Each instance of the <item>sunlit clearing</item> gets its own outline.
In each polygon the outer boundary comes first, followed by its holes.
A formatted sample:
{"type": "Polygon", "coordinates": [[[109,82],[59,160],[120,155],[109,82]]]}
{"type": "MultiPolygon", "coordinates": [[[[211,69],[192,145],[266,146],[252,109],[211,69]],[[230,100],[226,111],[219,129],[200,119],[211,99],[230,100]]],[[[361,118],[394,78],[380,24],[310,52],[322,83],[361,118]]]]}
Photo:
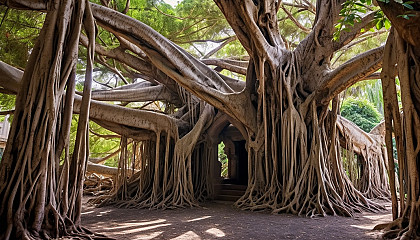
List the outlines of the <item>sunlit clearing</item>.
{"type": "Polygon", "coordinates": [[[216,237],[224,237],[225,235],[225,233],[219,229],[215,228],[210,228],[212,229],[209,229],[205,232],[208,233],[216,237]]]}
{"type": "Polygon", "coordinates": [[[99,217],[102,216],[104,214],[112,212],[110,211],[112,210],[109,210],[105,211],[101,211],[99,214],[95,215],[99,217]]]}
{"type": "Polygon", "coordinates": [[[389,221],[392,221],[392,215],[390,214],[381,214],[377,215],[365,215],[361,217],[366,218],[370,220],[370,222],[366,224],[350,225],[353,227],[361,229],[370,230],[371,230],[378,224],[389,221]]]}
{"type": "Polygon", "coordinates": [[[155,224],[162,223],[166,221],[165,219],[157,219],[159,220],[149,221],[142,222],[128,223],[123,223],[122,225],[114,227],[106,228],[103,229],[107,230],[113,230],[125,228],[134,227],[150,225],[155,224]]]}
{"type": "Polygon", "coordinates": [[[118,234],[127,234],[139,232],[145,231],[161,227],[163,227],[168,226],[173,224],[160,224],[156,225],[148,226],[140,228],[135,228],[127,230],[123,230],[118,234]]]}
{"type": "Polygon", "coordinates": [[[136,239],[140,239],[145,240],[153,239],[157,237],[163,233],[162,231],[158,232],[154,232],[150,234],[148,234],[136,235],[136,239]]]}
{"type": "Polygon", "coordinates": [[[83,215],[94,213],[93,212],[95,211],[87,211],[89,212],[84,212],[80,214],[83,215]]]}
{"type": "Polygon", "coordinates": [[[201,239],[199,235],[198,235],[192,231],[189,231],[175,238],[171,238],[174,240],[188,240],[186,239],[190,240],[201,239]]]}
{"type": "Polygon", "coordinates": [[[373,229],[372,224],[368,224],[364,225],[351,225],[351,227],[359,228],[360,229],[371,230],[373,229]]]}
{"type": "Polygon", "coordinates": [[[187,222],[191,222],[207,219],[211,217],[212,216],[204,216],[202,217],[189,220],[187,220],[187,222]]]}

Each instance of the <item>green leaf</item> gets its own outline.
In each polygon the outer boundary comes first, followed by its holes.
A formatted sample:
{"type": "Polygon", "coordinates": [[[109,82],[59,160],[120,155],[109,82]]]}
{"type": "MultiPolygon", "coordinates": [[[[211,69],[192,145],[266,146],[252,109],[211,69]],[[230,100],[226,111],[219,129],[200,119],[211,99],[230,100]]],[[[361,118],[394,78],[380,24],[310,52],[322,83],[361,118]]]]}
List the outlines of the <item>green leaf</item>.
{"type": "Polygon", "coordinates": [[[387,19],[384,20],[384,25],[387,30],[390,29],[391,25],[391,22],[387,19]]]}
{"type": "Polygon", "coordinates": [[[410,17],[406,14],[402,15],[398,15],[397,17],[401,17],[408,20],[409,18],[410,17]]]}
{"type": "Polygon", "coordinates": [[[383,20],[379,20],[376,24],[375,26],[377,30],[380,30],[383,26],[384,28],[384,24],[383,20]]]}
{"type": "Polygon", "coordinates": [[[414,9],[413,6],[409,5],[411,4],[406,3],[402,3],[403,6],[409,9],[413,10],[414,9]]]}

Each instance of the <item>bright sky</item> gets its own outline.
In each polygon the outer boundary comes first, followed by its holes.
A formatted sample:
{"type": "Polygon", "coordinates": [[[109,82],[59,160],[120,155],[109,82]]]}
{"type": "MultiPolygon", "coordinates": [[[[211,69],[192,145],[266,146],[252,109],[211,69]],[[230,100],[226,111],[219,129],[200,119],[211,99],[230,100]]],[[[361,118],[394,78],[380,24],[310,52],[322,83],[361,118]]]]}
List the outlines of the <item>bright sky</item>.
{"type": "Polygon", "coordinates": [[[164,2],[165,2],[173,6],[173,7],[177,5],[179,1],[180,0],[164,0],[164,2]]]}

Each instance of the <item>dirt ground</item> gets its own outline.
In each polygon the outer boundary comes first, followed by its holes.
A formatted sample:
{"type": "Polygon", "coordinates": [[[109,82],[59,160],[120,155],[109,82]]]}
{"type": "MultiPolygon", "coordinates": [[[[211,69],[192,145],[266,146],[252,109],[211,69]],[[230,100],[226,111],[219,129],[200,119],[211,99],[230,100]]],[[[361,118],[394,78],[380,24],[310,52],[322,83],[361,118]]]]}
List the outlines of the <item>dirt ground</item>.
{"type": "MultiPolygon", "coordinates": [[[[120,209],[112,207],[97,208],[84,204],[82,219],[83,225],[91,230],[118,239],[217,239],[359,239],[378,239],[382,233],[370,230],[377,224],[392,220],[390,211],[378,213],[367,213],[359,214],[352,218],[333,216],[313,218],[307,218],[286,214],[274,215],[267,212],[255,212],[243,211],[236,208],[230,202],[209,202],[203,204],[200,208],[168,210],[128,209],[120,209]]],[[[390,204],[386,203],[388,210],[390,204]]]]}

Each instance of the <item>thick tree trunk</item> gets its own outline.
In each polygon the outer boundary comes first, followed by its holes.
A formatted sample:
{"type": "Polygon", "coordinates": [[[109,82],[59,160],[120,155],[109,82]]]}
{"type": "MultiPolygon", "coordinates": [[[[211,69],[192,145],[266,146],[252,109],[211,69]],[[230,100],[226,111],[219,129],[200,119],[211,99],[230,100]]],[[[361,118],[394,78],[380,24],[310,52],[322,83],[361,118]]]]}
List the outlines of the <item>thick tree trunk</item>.
{"type": "MultiPolygon", "coordinates": [[[[60,156],[64,148],[68,146],[68,140],[73,101],[75,80],[75,67],[77,58],[78,42],[87,1],[56,1],[50,2],[46,19],[39,38],[33,50],[25,71],[16,102],[16,108],[13,123],[1,164],[0,200],[2,207],[0,211],[0,218],[2,223],[0,227],[1,239],[43,239],[56,238],[67,235],[79,235],[84,233],[80,225],[80,217],[81,205],[74,200],[80,197],[82,179],[72,182],[74,188],[68,189],[69,175],[85,175],[82,168],[79,172],[70,170],[67,157],[62,172],[59,172],[60,156]]],[[[83,159],[75,158],[72,164],[83,164],[83,159]]]]}
{"type": "MultiPolygon", "coordinates": [[[[400,186],[399,197],[394,189],[396,184],[395,178],[395,174],[390,174],[390,178],[392,189],[393,223],[377,226],[377,229],[384,228],[388,230],[384,237],[387,238],[410,239],[415,239],[419,238],[418,232],[420,228],[420,211],[419,207],[420,203],[419,179],[420,169],[418,164],[419,158],[419,154],[420,132],[418,126],[420,123],[420,117],[418,108],[420,101],[420,89],[418,83],[420,79],[420,55],[416,54],[415,47],[411,45],[403,39],[396,33],[394,38],[391,34],[387,44],[386,60],[388,68],[384,68],[382,75],[382,79],[384,90],[384,108],[388,123],[387,132],[389,143],[391,140],[392,131],[394,133],[397,145],[399,170],[399,180],[400,186]],[[400,117],[395,82],[396,71],[398,75],[401,87],[401,96],[403,108],[402,120],[400,117]],[[396,201],[400,197],[400,204],[396,201]]],[[[392,145],[387,145],[389,154],[392,150],[392,145]]]]}
{"type": "MultiPolygon", "coordinates": [[[[323,0],[323,8],[318,13],[317,23],[311,34],[293,51],[286,50],[278,32],[276,13],[280,4],[276,1],[248,1],[244,4],[234,1],[216,1],[216,2],[234,29],[239,39],[251,57],[247,75],[247,88],[256,110],[256,128],[248,128],[249,179],[247,192],[236,204],[242,208],[254,210],[261,209],[271,209],[275,212],[287,212],[295,214],[311,216],[316,215],[336,214],[351,216],[354,211],[369,210],[376,210],[380,207],[367,199],[354,187],[344,171],[339,152],[338,135],[336,127],[337,109],[337,100],[333,101],[333,110],[328,114],[327,106],[341,88],[358,79],[350,69],[329,72],[329,59],[335,48],[328,33],[332,33],[334,19],[338,16],[338,3],[323,0]],[[342,78],[347,81],[337,84],[342,78]]],[[[355,61],[352,65],[363,64],[364,74],[369,74],[377,69],[375,61],[367,62],[375,57],[377,61],[381,54],[373,52],[355,61]]]]}
{"type": "MultiPolygon", "coordinates": [[[[121,187],[111,197],[103,201],[116,203],[121,206],[156,207],[163,208],[195,205],[197,199],[205,198],[211,191],[206,170],[215,151],[213,142],[203,136],[213,120],[213,107],[225,113],[246,138],[248,151],[249,177],[248,189],[236,205],[248,209],[271,209],[275,212],[288,212],[310,216],[330,214],[352,215],[354,211],[379,208],[357,191],[345,173],[340,159],[339,136],[336,124],[338,107],[337,94],[345,88],[371,74],[380,68],[383,48],[374,49],[354,58],[336,69],[330,71],[330,63],[333,53],[360,34],[360,29],[366,26],[373,18],[373,14],[367,15],[337,42],[331,40],[342,1],[319,0],[315,25],[305,40],[300,43],[294,51],[287,50],[279,33],[276,16],[282,2],[271,0],[215,0],[217,4],[225,15],[250,57],[247,67],[245,88],[216,72],[144,24],[105,7],[93,5],[92,11],[99,24],[116,35],[124,47],[108,50],[96,46],[96,51],[121,61],[133,68],[140,64],[148,67],[139,69],[155,76],[148,76],[153,83],[159,82],[168,87],[169,96],[163,96],[167,100],[177,100],[177,104],[185,106],[177,114],[177,119],[156,113],[112,106],[92,101],[90,114],[104,126],[117,129],[122,135],[119,181],[121,187]],[[143,149],[139,165],[143,168],[128,181],[126,171],[135,158],[130,159],[127,148],[129,127],[140,129],[150,135],[148,139],[138,140],[143,149]],[[180,127],[187,120],[193,128],[181,134],[180,127]],[[331,100],[333,108],[331,112],[327,111],[331,100]],[[133,54],[128,54],[122,49],[129,49],[133,54]]],[[[99,99],[133,100],[132,96],[123,99],[116,90],[96,95],[99,99]]],[[[143,89],[138,99],[145,100],[144,95],[148,93],[158,94],[161,88],[143,89]]],[[[74,109],[82,109],[87,106],[76,100],[74,109]]],[[[244,69],[225,65],[239,72],[244,73],[244,69]]],[[[87,46],[86,41],[82,37],[82,43],[87,46]]]]}
{"type": "Polygon", "coordinates": [[[420,168],[419,164],[420,134],[419,128],[420,120],[420,89],[419,85],[420,79],[420,29],[419,25],[420,17],[420,6],[417,0],[411,5],[413,9],[408,11],[401,3],[396,1],[382,2],[377,1],[387,17],[391,20],[395,33],[390,34],[387,42],[384,61],[385,64],[381,74],[384,97],[384,109],[386,124],[387,144],[388,154],[392,153],[392,135],[394,134],[397,146],[399,173],[399,192],[397,196],[395,174],[390,172],[390,182],[391,186],[393,222],[389,224],[377,225],[377,229],[386,228],[385,238],[408,239],[418,239],[420,228],[420,199],[419,182],[420,168]],[[398,103],[395,78],[398,74],[401,88],[402,114],[398,103]],[[408,19],[400,17],[405,14],[409,14],[408,19]]]}

